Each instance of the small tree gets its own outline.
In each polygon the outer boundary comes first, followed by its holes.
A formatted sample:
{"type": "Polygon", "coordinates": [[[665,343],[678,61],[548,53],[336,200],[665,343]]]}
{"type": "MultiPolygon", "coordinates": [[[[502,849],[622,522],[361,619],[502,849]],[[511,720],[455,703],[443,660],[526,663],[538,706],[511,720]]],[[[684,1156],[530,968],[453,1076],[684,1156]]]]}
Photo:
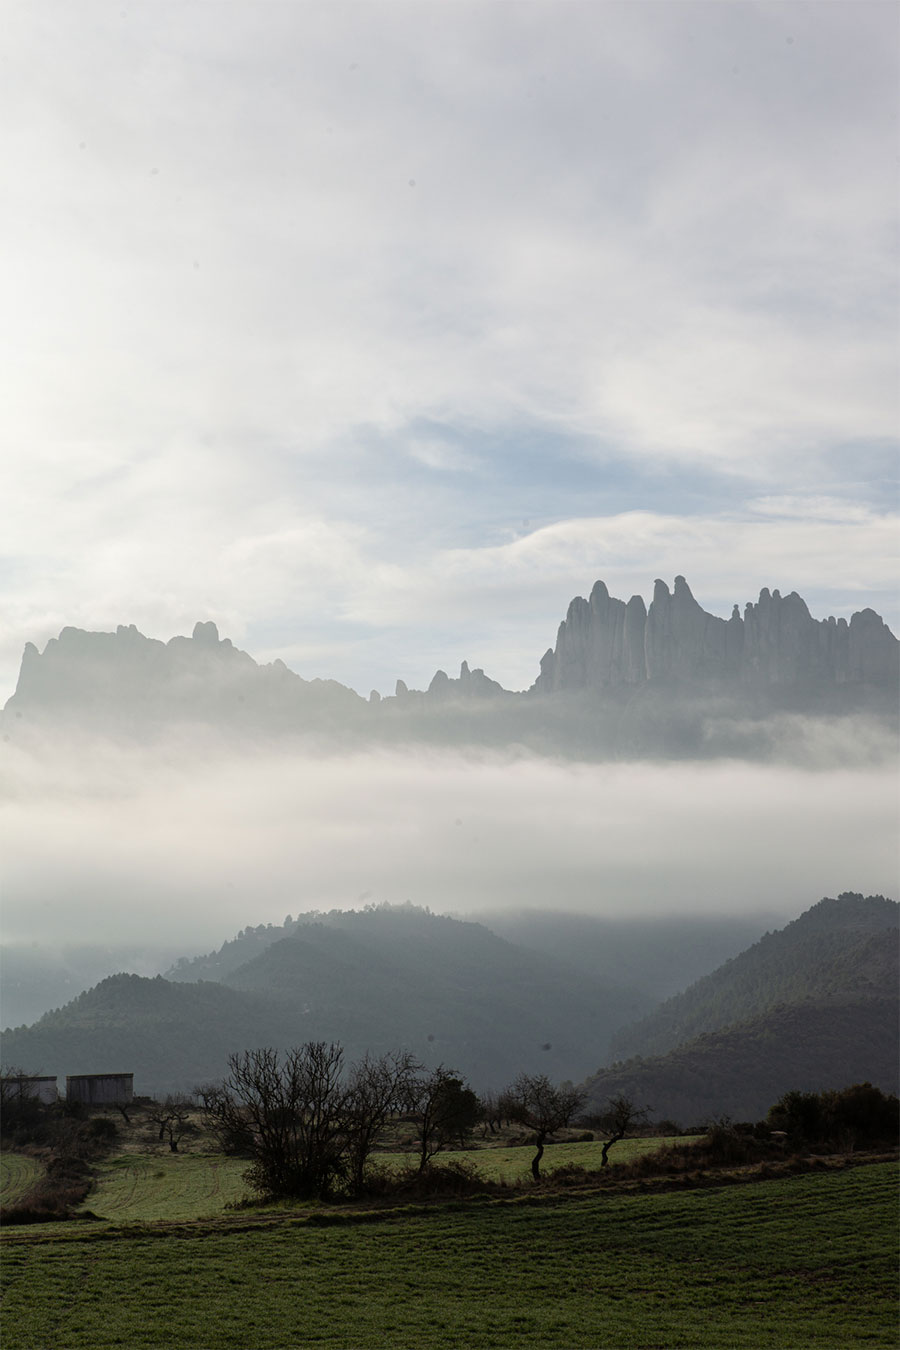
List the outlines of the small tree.
{"type": "Polygon", "coordinates": [[[38,1134],[48,1115],[48,1108],[40,1098],[37,1083],[37,1075],[30,1074],[18,1067],[4,1066],[0,1072],[0,1133],[4,1137],[16,1139],[23,1142],[38,1134]]]}
{"type": "Polygon", "coordinates": [[[823,1127],[823,1100],[819,1093],[793,1090],[784,1094],[776,1105],[769,1109],[768,1122],[771,1127],[786,1132],[792,1144],[799,1146],[816,1142],[821,1138],[823,1127]]]}
{"type": "Polygon", "coordinates": [[[229,1075],[223,1082],[198,1089],[208,1128],[233,1152],[245,1152],[254,1160],[245,1177],[260,1194],[300,1198],[324,1197],[340,1188],[357,1194],[363,1187],[366,1163],[391,1114],[411,1101],[417,1090],[417,1076],[422,1067],[410,1055],[400,1052],[378,1058],[367,1056],[345,1074],[341,1045],[312,1042],[281,1055],[269,1048],[229,1057],[229,1075]]]}
{"type": "Polygon", "coordinates": [[[194,1128],[189,1118],[193,1105],[189,1099],[182,1095],[168,1095],[164,1102],[153,1104],[147,1112],[148,1119],[158,1126],[158,1142],[167,1141],[171,1152],[177,1153],[179,1141],[194,1128]]]}
{"type": "Polygon", "coordinates": [[[343,1151],[342,1088],[343,1051],[340,1045],[312,1042],[287,1052],[282,1059],[275,1050],[267,1048],[229,1056],[229,1073],[221,1085],[200,1091],[209,1126],[216,1133],[249,1140],[254,1162],[246,1177],[261,1194],[304,1198],[327,1195],[344,1171],[343,1151]]]}
{"type": "Polygon", "coordinates": [[[488,1092],[480,1096],[480,1108],[479,1119],[482,1125],[481,1133],[484,1138],[488,1131],[493,1135],[502,1125],[506,1103],[504,1095],[494,1092],[488,1092]]]}
{"type": "Polygon", "coordinates": [[[439,1065],[415,1084],[415,1108],[420,1124],[419,1171],[423,1170],[430,1159],[450,1142],[457,1141],[462,1148],[478,1119],[479,1105],[476,1095],[455,1070],[439,1065]]]}
{"type": "Polygon", "coordinates": [[[367,1055],[352,1068],[347,1087],[344,1112],[349,1181],[351,1190],[358,1194],[363,1190],[365,1168],[371,1154],[391,1115],[406,1106],[415,1092],[415,1080],[422,1067],[409,1052],[396,1052],[377,1058],[367,1055]]]}
{"type": "Polygon", "coordinates": [[[537,1151],[530,1165],[535,1182],[540,1180],[540,1163],[547,1138],[558,1130],[566,1127],[584,1104],[584,1094],[571,1086],[554,1086],[546,1075],[532,1075],[520,1074],[513,1083],[502,1095],[506,1115],[534,1131],[537,1151]]]}
{"type": "Polygon", "coordinates": [[[646,1127],[650,1111],[650,1107],[638,1108],[632,1099],[622,1093],[611,1099],[605,1111],[598,1116],[591,1118],[591,1123],[595,1123],[609,1136],[603,1144],[601,1156],[601,1167],[607,1167],[609,1149],[631,1132],[646,1127]]]}

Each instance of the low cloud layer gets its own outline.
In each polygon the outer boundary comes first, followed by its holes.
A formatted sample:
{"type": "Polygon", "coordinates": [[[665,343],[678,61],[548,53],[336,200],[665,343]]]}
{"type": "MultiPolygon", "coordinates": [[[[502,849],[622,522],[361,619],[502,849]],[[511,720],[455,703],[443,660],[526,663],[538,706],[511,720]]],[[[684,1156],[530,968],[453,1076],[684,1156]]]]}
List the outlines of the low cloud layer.
{"type": "Polygon", "coordinates": [[[231,755],[221,749],[173,742],[164,750],[125,753],[112,747],[43,761],[16,751],[7,759],[0,837],[4,866],[3,934],[8,943],[81,942],[212,947],[248,923],[281,922],[286,913],[410,900],[435,910],[477,915],[484,909],[524,905],[637,917],[669,912],[775,912],[791,918],[824,895],[847,890],[889,893],[895,880],[895,778],[892,768],[812,771],[735,763],[570,765],[531,758],[479,757],[429,752],[316,757],[283,754],[231,755]]]}

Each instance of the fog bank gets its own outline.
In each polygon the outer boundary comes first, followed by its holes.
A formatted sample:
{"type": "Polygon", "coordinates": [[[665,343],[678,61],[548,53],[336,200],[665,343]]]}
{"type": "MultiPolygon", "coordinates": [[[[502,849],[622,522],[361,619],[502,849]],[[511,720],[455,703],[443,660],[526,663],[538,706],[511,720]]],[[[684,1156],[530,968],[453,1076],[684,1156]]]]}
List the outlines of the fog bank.
{"type": "Polygon", "coordinates": [[[174,740],[163,747],[126,750],[97,742],[34,753],[7,746],[0,812],[0,854],[4,858],[3,934],[5,943],[93,943],[212,947],[244,925],[282,921],[286,913],[406,900],[461,915],[524,905],[607,915],[771,911],[791,918],[823,896],[846,890],[890,894],[894,888],[897,787],[892,766],[809,770],[738,762],[572,764],[529,756],[477,756],[431,750],[314,756],[291,751],[250,754],[174,740]]]}

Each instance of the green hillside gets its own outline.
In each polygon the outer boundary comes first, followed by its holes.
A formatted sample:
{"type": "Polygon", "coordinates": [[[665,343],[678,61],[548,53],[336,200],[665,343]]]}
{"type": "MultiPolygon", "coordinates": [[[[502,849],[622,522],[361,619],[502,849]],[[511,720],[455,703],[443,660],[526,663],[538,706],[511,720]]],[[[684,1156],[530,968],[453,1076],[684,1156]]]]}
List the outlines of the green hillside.
{"type": "Polygon", "coordinates": [[[234,1049],[288,1040],[295,1030],[281,1009],[256,996],[213,983],[177,984],[161,979],[122,974],[111,976],[61,1009],[48,1013],[32,1026],[6,1031],[3,1037],[4,1061],[31,1071],[58,1075],[62,1085],[66,1074],[109,1072],[134,1072],[135,1092],[156,1095],[173,1090],[190,1090],[200,1081],[223,1075],[228,1054],[234,1049]]]}
{"type": "Polygon", "coordinates": [[[898,1034],[900,1003],[895,995],[892,999],[843,1000],[835,998],[780,1007],[757,1018],[690,1041],[663,1056],[635,1058],[598,1071],[583,1084],[595,1109],[620,1092],[653,1109],[655,1117],[689,1125],[726,1115],[738,1120],[758,1120],[787,1090],[824,1091],[867,1080],[887,1092],[896,1093],[900,1084],[900,1038],[898,1034]]]}
{"type": "Polygon", "coordinates": [[[520,1071],[545,1072],[554,1078],[579,1078],[606,1055],[610,1033],[647,1006],[645,998],[627,991],[601,987],[587,974],[507,942],[477,924],[442,918],[409,906],[348,914],[339,922],[305,922],[222,976],[227,983],[183,980],[190,966],[181,967],[178,980],[120,975],[107,980],[29,1028],[18,1028],[4,1036],[4,1060],[34,1071],[57,1073],[133,1071],[137,1091],[156,1093],[221,1077],[229,1052],[268,1044],[282,1048],[311,1040],[340,1040],[351,1060],[369,1049],[378,1052],[407,1047],[428,1065],[443,1062],[458,1068],[479,1088],[501,1087],[520,1071]]]}
{"type": "Polygon", "coordinates": [[[779,932],[767,933],[760,941],[666,1002],[641,1021],[612,1035],[610,1052],[616,1059],[662,1054],[694,1038],[761,1016],[782,1005],[827,999],[858,1000],[895,997],[900,979],[900,905],[884,897],[845,893],[835,899],[825,898],[779,932]]]}

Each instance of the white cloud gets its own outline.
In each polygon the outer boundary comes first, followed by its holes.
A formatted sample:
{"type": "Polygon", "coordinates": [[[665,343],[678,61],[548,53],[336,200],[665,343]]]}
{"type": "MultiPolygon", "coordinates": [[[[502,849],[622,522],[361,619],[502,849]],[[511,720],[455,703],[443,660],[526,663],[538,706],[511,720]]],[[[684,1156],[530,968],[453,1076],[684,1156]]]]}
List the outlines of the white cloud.
{"type": "Polygon", "coordinates": [[[296,451],[364,422],[390,429],[422,413],[496,421],[524,415],[622,439],[625,451],[727,461],[750,454],[761,468],[791,440],[818,445],[845,433],[880,435],[897,424],[889,365],[892,313],[866,311],[894,278],[886,228],[894,209],[880,154],[894,137],[885,75],[859,90],[861,110],[848,117],[843,92],[856,50],[877,59],[877,35],[853,7],[812,25],[809,44],[785,53],[782,17],[734,6],[730,22],[706,24],[706,8],[575,6],[502,7],[503,18],[468,6],[436,5],[426,14],[407,6],[269,7],[263,24],[254,6],[220,6],[214,34],[204,8],[179,15],[138,5],[124,23],[102,8],[54,9],[54,28],[17,10],[21,63],[9,95],[24,96],[26,115],[13,147],[25,194],[24,214],[6,224],[17,257],[12,421],[39,442],[156,439],[182,427],[205,433],[292,435],[296,451]],[[740,82],[723,61],[740,46],[748,60],[740,82]]]}
{"type": "Polygon", "coordinates": [[[66,623],[103,628],[125,620],[163,637],[210,616],[236,639],[263,632],[261,654],[321,654],[326,673],[363,687],[424,679],[463,650],[510,684],[528,684],[569,598],[602,575],[616,591],[645,591],[653,576],[684,573],[707,606],[744,602],[768,583],[840,611],[861,596],[883,608],[892,523],[862,518],[864,492],[838,489],[825,462],[883,446],[897,431],[896,280],[893,254],[896,50],[887,9],[865,3],[821,5],[391,4],[218,5],[208,6],[62,4],[10,5],[0,88],[6,160],[18,207],[3,214],[6,392],[0,472],[5,623],[0,659],[10,689],[24,641],[43,642],[66,623]],[[514,457],[491,478],[478,467],[516,434],[544,439],[544,495],[553,492],[557,441],[577,435],[586,467],[616,453],[620,482],[599,510],[588,491],[576,514],[548,507],[546,528],[511,540],[508,503],[517,475],[514,457]],[[695,476],[702,500],[688,520],[641,500],[647,472],[695,476]],[[790,513],[776,500],[819,494],[837,502],[790,513]],[[441,484],[454,473],[469,478],[468,497],[443,498],[441,484]],[[432,472],[435,486],[415,485],[411,472],[432,472]],[[744,511],[741,492],[764,501],[744,511]]]}

